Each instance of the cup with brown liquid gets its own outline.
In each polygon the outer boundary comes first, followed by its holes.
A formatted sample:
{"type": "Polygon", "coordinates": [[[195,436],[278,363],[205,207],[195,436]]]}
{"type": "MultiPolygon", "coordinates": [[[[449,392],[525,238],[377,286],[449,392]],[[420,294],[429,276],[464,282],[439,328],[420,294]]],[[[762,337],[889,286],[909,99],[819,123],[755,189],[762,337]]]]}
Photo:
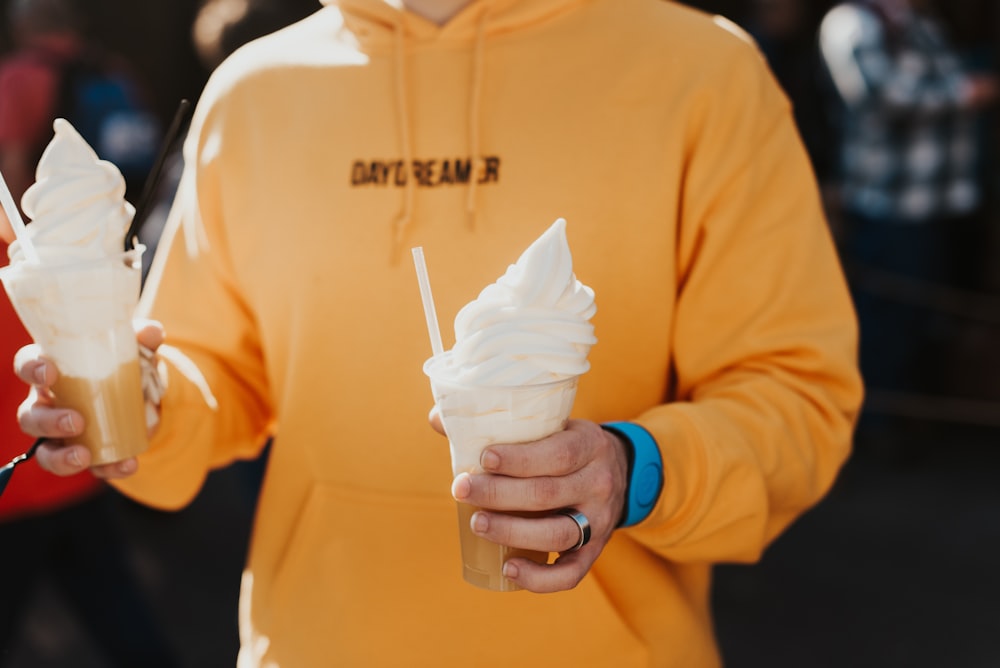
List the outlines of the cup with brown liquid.
{"type": "MultiPolygon", "coordinates": [[[[448,367],[444,362],[446,354],[427,360],[423,370],[429,376],[436,405],[450,445],[453,473],[483,473],[479,458],[486,447],[495,443],[515,444],[536,441],[564,429],[575,401],[578,375],[551,382],[517,386],[470,386],[452,380],[442,371],[448,367]]],[[[512,557],[523,557],[542,564],[549,563],[550,553],[519,549],[493,543],[473,533],[470,522],[478,508],[458,502],[458,521],[464,580],[478,587],[495,591],[515,591],[520,588],[502,575],[504,563],[512,557]]],[[[531,517],[532,513],[516,513],[531,517]]]]}
{"type": "Polygon", "coordinates": [[[140,289],[142,245],[132,250],[106,258],[55,264],[22,263],[0,270],[0,278],[20,319],[43,353],[59,369],[59,378],[51,389],[54,404],[59,407],[72,408],[83,415],[85,432],[71,440],[89,447],[93,465],[112,463],[138,455],[147,449],[148,443],[138,346],[132,320],[140,289]]]}

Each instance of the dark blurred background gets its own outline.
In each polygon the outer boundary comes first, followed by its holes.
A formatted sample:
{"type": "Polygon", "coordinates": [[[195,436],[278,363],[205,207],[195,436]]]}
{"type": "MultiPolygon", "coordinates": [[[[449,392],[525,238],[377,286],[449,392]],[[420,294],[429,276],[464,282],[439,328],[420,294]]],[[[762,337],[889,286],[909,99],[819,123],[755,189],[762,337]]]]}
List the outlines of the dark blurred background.
{"type": "MultiPolygon", "coordinates": [[[[727,667],[736,668],[849,666],[983,668],[1000,666],[1000,417],[1000,223],[997,113],[991,109],[984,117],[986,200],[961,259],[972,270],[961,284],[914,282],[889,274],[849,272],[852,284],[918,308],[938,330],[935,347],[925,352],[943,371],[931,386],[869,387],[865,410],[868,415],[892,418],[894,438],[866,440],[860,432],[857,448],[829,496],[778,539],[758,564],[718,566],[714,598],[719,636],[727,667]]],[[[128,539],[127,549],[155,615],[185,667],[234,665],[238,643],[236,622],[238,586],[262,462],[240,463],[212,475],[193,505],[175,514],[150,511],[114,494],[115,516],[128,539]]],[[[317,0],[79,0],[92,38],[126,57],[147,85],[153,107],[166,127],[181,97],[195,101],[211,69],[236,46],[318,9],[317,0]]],[[[827,0],[709,0],[686,3],[730,18],[753,34],[793,103],[800,128],[826,192],[833,150],[825,127],[816,47],[819,22],[833,3],[827,0]]],[[[0,647],[0,668],[96,668],[109,665],[56,588],[42,583],[11,647],[0,647]]],[[[1000,12],[994,0],[944,0],[932,2],[955,48],[981,71],[998,72],[1000,12]]],[[[836,239],[841,234],[836,198],[829,198],[829,220],[836,239]]],[[[12,46],[6,19],[0,13],[0,50],[12,46]]]]}

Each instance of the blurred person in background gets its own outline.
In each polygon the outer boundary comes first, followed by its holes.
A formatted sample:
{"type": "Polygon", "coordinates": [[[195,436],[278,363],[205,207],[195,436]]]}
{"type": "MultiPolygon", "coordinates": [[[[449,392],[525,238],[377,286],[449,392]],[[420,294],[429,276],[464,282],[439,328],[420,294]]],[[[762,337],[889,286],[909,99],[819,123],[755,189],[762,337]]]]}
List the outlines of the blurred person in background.
{"type": "Polygon", "coordinates": [[[34,170],[42,151],[52,136],[52,120],[64,116],[75,126],[102,158],[114,162],[125,175],[130,200],[137,196],[154,159],[159,140],[159,123],[148,107],[142,85],[123,59],[87,37],[82,11],[72,0],[9,0],[8,23],[16,48],[0,62],[0,168],[16,203],[34,179],[34,170]]]}
{"type": "MultiPolygon", "coordinates": [[[[821,52],[838,94],[839,148],[837,171],[837,201],[846,222],[844,256],[852,281],[861,328],[861,368],[869,388],[931,392],[939,386],[942,343],[932,314],[919,305],[872,290],[873,271],[910,278],[913,286],[952,283],[958,262],[956,239],[970,232],[970,222],[980,209],[983,195],[978,115],[997,100],[997,79],[968,72],[925,2],[914,0],[870,0],[837,4],[823,19],[819,35],[821,52]]],[[[866,416],[859,428],[859,439],[871,441],[874,447],[895,448],[905,436],[884,416],[866,416]]]]}

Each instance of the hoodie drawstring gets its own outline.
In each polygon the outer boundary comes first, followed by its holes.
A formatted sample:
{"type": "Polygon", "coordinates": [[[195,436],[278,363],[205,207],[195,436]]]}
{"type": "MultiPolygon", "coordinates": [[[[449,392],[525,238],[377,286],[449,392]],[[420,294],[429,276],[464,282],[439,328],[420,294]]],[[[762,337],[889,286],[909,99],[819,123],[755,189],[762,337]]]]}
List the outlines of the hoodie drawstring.
{"type": "Polygon", "coordinates": [[[405,51],[402,25],[398,22],[394,28],[394,44],[397,120],[403,155],[403,170],[405,185],[403,207],[393,224],[393,241],[392,258],[394,263],[399,259],[406,232],[412,219],[415,190],[414,176],[412,172],[413,150],[410,129],[409,109],[407,98],[405,51]]]}
{"type": "MultiPolygon", "coordinates": [[[[413,172],[413,150],[407,94],[407,79],[403,23],[397,22],[394,26],[394,55],[397,121],[403,156],[405,185],[402,209],[393,223],[392,263],[398,262],[406,235],[412,221],[416,186],[413,172]]],[[[478,20],[473,51],[473,58],[468,111],[468,137],[471,167],[466,200],[466,208],[470,230],[475,228],[477,197],[477,180],[476,170],[480,157],[480,123],[481,97],[485,75],[484,58],[486,25],[489,11],[484,11],[478,20]]]]}
{"type": "Polygon", "coordinates": [[[484,10],[477,25],[473,56],[473,70],[470,91],[468,118],[469,145],[471,165],[469,185],[467,193],[466,208],[468,215],[468,222],[470,229],[474,229],[476,220],[477,188],[476,166],[479,159],[480,147],[480,116],[481,96],[485,71],[484,60],[485,29],[488,13],[484,10]]]}

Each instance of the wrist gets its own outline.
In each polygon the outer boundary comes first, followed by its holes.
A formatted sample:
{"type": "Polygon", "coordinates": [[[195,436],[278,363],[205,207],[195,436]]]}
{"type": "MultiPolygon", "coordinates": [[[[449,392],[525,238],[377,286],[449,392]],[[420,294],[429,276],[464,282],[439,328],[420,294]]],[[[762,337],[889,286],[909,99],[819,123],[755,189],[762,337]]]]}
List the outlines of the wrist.
{"type": "Polygon", "coordinates": [[[618,527],[628,527],[637,524],[649,516],[659,498],[663,485],[663,466],[661,453],[655,440],[649,432],[637,424],[628,422],[610,422],[602,424],[602,428],[617,436],[623,442],[628,458],[628,473],[623,512],[618,527]]]}

